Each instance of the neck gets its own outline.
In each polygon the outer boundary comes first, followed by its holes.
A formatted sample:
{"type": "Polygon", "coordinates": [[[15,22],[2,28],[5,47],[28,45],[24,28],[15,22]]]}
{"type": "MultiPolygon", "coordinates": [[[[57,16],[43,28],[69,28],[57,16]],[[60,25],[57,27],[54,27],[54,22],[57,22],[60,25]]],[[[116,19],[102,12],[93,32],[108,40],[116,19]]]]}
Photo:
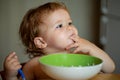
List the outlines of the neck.
{"type": "Polygon", "coordinates": [[[50,48],[46,47],[48,48],[44,49],[44,52],[47,54],[60,53],[67,53],[67,51],[65,50],[61,50],[50,48]]]}

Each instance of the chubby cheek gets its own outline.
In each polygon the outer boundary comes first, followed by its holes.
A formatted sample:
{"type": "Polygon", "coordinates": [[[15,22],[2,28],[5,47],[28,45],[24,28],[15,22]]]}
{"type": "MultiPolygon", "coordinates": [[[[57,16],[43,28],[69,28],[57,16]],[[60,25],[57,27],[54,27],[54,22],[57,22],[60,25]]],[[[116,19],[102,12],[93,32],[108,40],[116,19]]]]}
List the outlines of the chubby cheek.
{"type": "Polygon", "coordinates": [[[59,49],[64,49],[69,45],[73,43],[73,41],[66,35],[68,34],[53,34],[55,35],[51,37],[51,41],[50,42],[51,46],[52,46],[59,49]]]}

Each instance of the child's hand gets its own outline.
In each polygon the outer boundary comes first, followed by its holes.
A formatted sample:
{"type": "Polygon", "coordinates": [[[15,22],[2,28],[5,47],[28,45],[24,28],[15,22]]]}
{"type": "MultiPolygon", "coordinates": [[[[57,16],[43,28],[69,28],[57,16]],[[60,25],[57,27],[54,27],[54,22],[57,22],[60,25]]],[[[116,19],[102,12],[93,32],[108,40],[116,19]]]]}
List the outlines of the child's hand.
{"type": "Polygon", "coordinates": [[[16,52],[13,52],[9,54],[6,58],[4,62],[4,66],[5,74],[7,79],[11,80],[16,78],[18,73],[18,69],[22,68],[21,67],[19,60],[18,62],[18,58],[15,53],[16,52]]]}
{"type": "Polygon", "coordinates": [[[93,44],[90,42],[84,39],[79,37],[80,36],[74,35],[76,36],[72,36],[71,38],[74,42],[74,43],[70,45],[65,49],[69,51],[70,51],[71,48],[73,48],[75,49],[71,52],[73,53],[79,53],[90,54],[91,49],[93,48],[94,44],[93,44]]]}

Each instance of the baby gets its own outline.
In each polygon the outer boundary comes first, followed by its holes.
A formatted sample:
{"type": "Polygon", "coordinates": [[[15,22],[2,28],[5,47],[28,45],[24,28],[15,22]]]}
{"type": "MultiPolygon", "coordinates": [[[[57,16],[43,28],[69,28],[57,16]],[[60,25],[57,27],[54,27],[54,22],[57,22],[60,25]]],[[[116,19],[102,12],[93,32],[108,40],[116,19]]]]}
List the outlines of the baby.
{"type": "Polygon", "coordinates": [[[19,32],[21,39],[23,43],[26,48],[26,53],[29,55],[30,59],[26,64],[22,67],[17,57],[15,52],[11,52],[6,58],[4,62],[4,66],[5,76],[6,80],[18,80],[19,78],[17,77],[18,73],[18,69],[22,68],[26,78],[26,80],[35,80],[48,79],[52,79],[44,73],[41,69],[41,67],[38,61],[39,57],[45,55],[53,54],[59,52],[75,53],[80,54],[85,54],[97,57],[102,59],[103,61],[103,63],[102,72],[106,73],[110,73],[114,71],[115,67],[115,65],[111,58],[102,50],[96,46],[92,43],[78,36],[78,32],[76,28],[72,23],[72,20],[70,16],[69,12],[66,7],[63,3],[55,2],[50,2],[33,9],[31,9],[29,10],[24,17],[20,26],[19,32]],[[71,51],[71,48],[73,48],[75,49],[71,51]]]}

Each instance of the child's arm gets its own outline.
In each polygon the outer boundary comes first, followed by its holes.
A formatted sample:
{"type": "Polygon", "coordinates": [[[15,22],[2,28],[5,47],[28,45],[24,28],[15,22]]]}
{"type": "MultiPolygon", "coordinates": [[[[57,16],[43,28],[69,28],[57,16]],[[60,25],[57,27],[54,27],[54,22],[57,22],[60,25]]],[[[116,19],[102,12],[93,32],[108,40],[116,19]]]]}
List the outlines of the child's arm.
{"type": "Polygon", "coordinates": [[[84,39],[79,37],[80,36],[74,36],[70,38],[75,42],[73,44],[67,47],[67,51],[68,50],[71,48],[75,47],[75,51],[74,49],[73,53],[81,53],[79,52],[91,55],[99,58],[103,60],[103,66],[102,71],[106,73],[110,73],[114,71],[115,67],[115,65],[111,58],[106,54],[108,53],[106,53],[101,49],[96,46],[92,43],[84,39]]]}
{"type": "Polygon", "coordinates": [[[13,52],[9,54],[6,58],[4,62],[4,66],[5,76],[6,80],[19,80],[17,78],[18,70],[19,68],[20,70],[21,66],[15,53],[16,52],[13,52]]]}

